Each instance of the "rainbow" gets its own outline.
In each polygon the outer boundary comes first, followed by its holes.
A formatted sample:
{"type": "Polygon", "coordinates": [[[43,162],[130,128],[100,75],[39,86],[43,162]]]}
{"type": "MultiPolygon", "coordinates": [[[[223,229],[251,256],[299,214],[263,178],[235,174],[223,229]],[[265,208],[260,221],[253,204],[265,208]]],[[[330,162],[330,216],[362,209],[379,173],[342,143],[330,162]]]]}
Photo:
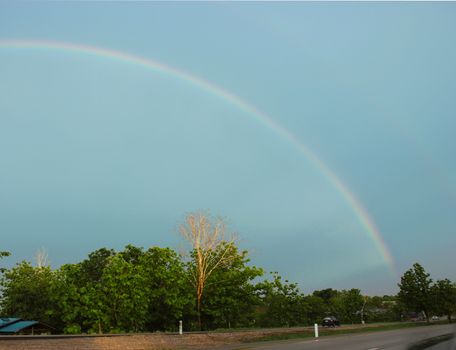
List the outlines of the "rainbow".
{"type": "Polygon", "coordinates": [[[231,104],[255,119],[265,127],[271,130],[287,141],[316,166],[352,209],[363,228],[367,231],[384,260],[393,274],[397,276],[394,260],[379,230],[365,208],[348,187],[313,151],[299,140],[295,135],[275,121],[272,117],[238,96],[206,80],[168,65],[146,58],[115,50],[71,43],[45,40],[0,40],[0,49],[30,49],[55,50],[95,56],[135,65],[174,77],[206,92],[231,104]]]}

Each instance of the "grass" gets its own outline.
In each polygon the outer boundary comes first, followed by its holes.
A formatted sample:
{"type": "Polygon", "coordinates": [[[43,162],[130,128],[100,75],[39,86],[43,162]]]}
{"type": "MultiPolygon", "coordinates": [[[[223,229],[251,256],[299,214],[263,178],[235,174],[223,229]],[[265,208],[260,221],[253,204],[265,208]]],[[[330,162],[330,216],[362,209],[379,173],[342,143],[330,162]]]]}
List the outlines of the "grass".
{"type": "MultiPolygon", "coordinates": [[[[343,328],[327,329],[320,327],[319,330],[319,337],[327,336],[358,333],[375,332],[392,330],[408,328],[432,326],[433,325],[440,324],[442,323],[409,323],[402,322],[398,323],[376,324],[366,325],[361,327],[353,328],[343,328]]],[[[264,341],[283,340],[298,339],[313,338],[314,334],[313,330],[304,331],[293,333],[287,333],[267,335],[254,339],[245,341],[247,342],[264,341]]]]}

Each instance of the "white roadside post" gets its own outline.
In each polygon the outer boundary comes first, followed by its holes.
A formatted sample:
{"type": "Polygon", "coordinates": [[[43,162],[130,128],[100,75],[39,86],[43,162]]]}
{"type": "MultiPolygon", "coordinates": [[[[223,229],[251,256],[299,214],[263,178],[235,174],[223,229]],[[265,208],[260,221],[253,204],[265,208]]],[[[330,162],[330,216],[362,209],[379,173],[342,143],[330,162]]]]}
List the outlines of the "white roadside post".
{"type": "Polygon", "coordinates": [[[315,338],[318,338],[319,337],[318,324],[316,323],[314,324],[315,338]]]}
{"type": "Polygon", "coordinates": [[[182,335],[183,333],[183,323],[181,319],[179,322],[179,334],[182,335]]]}

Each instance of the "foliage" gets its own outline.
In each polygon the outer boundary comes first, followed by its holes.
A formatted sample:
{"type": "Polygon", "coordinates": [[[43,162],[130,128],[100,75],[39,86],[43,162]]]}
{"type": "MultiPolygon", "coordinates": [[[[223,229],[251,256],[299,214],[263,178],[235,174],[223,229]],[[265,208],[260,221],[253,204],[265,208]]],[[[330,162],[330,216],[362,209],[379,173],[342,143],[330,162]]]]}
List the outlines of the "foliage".
{"type": "Polygon", "coordinates": [[[29,262],[23,261],[5,272],[1,282],[2,288],[2,302],[1,300],[2,312],[5,315],[14,316],[31,319],[40,319],[41,321],[55,326],[56,323],[54,310],[55,306],[51,296],[51,290],[55,277],[54,272],[48,267],[33,267],[29,262]]]}
{"type": "Polygon", "coordinates": [[[397,297],[385,295],[386,296],[380,296],[366,297],[365,314],[365,320],[368,322],[387,322],[400,321],[403,313],[402,304],[398,302],[397,297]]]}
{"type": "Polygon", "coordinates": [[[179,320],[183,319],[185,315],[193,314],[194,299],[191,286],[186,276],[186,272],[184,264],[179,255],[169,248],[164,248],[154,247],[149,249],[138,258],[138,262],[141,266],[145,278],[147,305],[146,329],[163,330],[176,329],[179,320]]]}
{"type": "Polygon", "coordinates": [[[353,323],[361,321],[361,311],[363,304],[363,298],[359,289],[352,289],[348,290],[343,290],[331,299],[332,308],[334,312],[339,318],[341,322],[346,322],[353,323]]]}
{"type": "MultiPolygon", "coordinates": [[[[215,271],[207,281],[205,298],[202,307],[202,322],[206,329],[239,327],[244,326],[251,326],[255,324],[254,315],[255,305],[259,304],[256,294],[256,286],[251,283],[256,278],[263,275],[263,270],[253,266],[248,266],[247,251],[239,252],[236,246],[231,245],[228,253],[231,257],[229,263],[225,264],[215,271]]],[[[220,247],[218,254],[223,254],[224,247],[220,247]]]]}
{"type": "Polygon", "coordinates": [[[304,295],[300,292],[297,284],[291,283],[287,280],[283,281],[277,272],[272,273],[273,279],[272,281],[265,281],[259,284],[260,296],[264,309],[264,311],[260,318],[260,325],[265,327],[280,326],[296,326],[305,324],[307,320],[306,316],[308,304],[305,301],[304,295]]]}
{"type": "Polygon", "coordinates": [[[427,320],[429,323],[429,313],[433,306],[433,303],[431,290],[432,280],[430,276],[420,264],[415,263],[412,268],[405,272],[401,279],[401,283],[398,284],[400,291],[398,295],[401,302],[409,309],[418,312],[424,312],[427,320]]]}
{"type": "Polygon", "coordinates": [[[450,324],[452,320],[451,315],[456,312],[456,284],[447,279],[443,280],[439,280],[432,286],[431,290],[434,308],[433,311],[440,315],[447,315],[450,324]]]}
{"type": "MultiPolygon", "coordinates": [[[[0,251],[0,259],[4,258],[2,257],[6,257],[10,256],[10,253],[6,251],[0,251]]],[[[1,268],[0,266],[0,273],[1,273],[5,272],[5,268],[1,268]]]]}
{"type": "MultiPolygon", "coordinates": [[[[24,261],[3,272],[0,282],[1,290],[0,296],[1,316],[14,316],[41,321],[54,327],[55,331],[72,334],[85,333],[132,332],[151,331],[176,331],[179,321],[183,319],[186,330],[239,327],[268,327],[308,325],[321,322],[324,316],[335,315],[343,323],[356,323],[363,319],[369,322],[399,320],[406,311],[425,311],[427,316],[430,312],[450,317],[456,310],[456,285],[448,279],[440,280],[433,284],[430,275],[417,263],[401,277],[399,296],[362,296],[359,289],[339,290],[328,288],[306,296],[300,290],[297,284],[284,279],[275,271],[270,279],[258,280],[264,274],[262,269],[249,264],[248,252],[240,250],[234,243],[219,242],[210,253],[212,261],[223,261],[206,277],[199,315],[196,303],[194,278],[198,263],[198,252],[193,250],[189,259],[185,259],[170,248],[152,247],[146,250],[130,245],[118,252],[111,249],[102,248],[90,253],[87,258],[77,264],[66,264],[55,270],[45,265],[36,267],[24,261]]],[[[0,257],[9,255],[0,252],[0,257]]]]}
{"type": "Polygon", "coordinates": [[[318,290],[317,290],[313,292],[313,296],[321,298],[321,299],[326,305],[330,305],[332,299],[338,296],[338,291],[331,288],[326,288],[328,289],[318,290]]]}
{"type": "Polygon", "coordinates": [[[104,269],[97,292],[99,293],[98,298],[102,305],[101,309],[105,317],[106,323],[105,327],[110,331],[115,330],[138,331],[143,330],[148,307],[146,278],[141,265],[132,263],[125,260],[121,254],[116,254],[110,258],[104,269]]]}
{"type": "Polygon", "coordinates": [[[305,297],[305,302],[307,305],[307,324],[321,323],[321,321],[328,313],[328,309],[324,299],[314,293],[313,294],[305,297]]]}
{"type": "Polygon", "coordinates": [[[191,282],[195,290],[196,302],[196,311],[199,331],[202,329],[202,317],[201,313],[203,297],[207,282],[211,275],[219,269],[228,266],[236,257],[232,255],[234,244],[234,236],[230,234],[228,238],[226,232],[226,223],[220,218],[214,219],[207,214],[201,212],[188,214],[184,223],[180,225],[179,230],[182,236],[192,246],[191,255],[191,262],[189,270],[191,277],[191,282]]]}
{"type": "Polygon", "coordinates": [[[185,290],[187,285],[185,281],[183,264],[177,254],[172,249],[153,247],[146,251],[140,248],[129,245],[123,251],[118,253],[102,248],[90,254],[88,259],[79,264],[62,266],[58,273],[58,281],[54,294],[61,310],[62,320],[66,325],[64,331],[70,333],[79,328],[86,332],[124,332],[150,330],[165,330],[175,328],[178,321],[182,316],[184,308],[190,299],[185,290]]]}
{"type": "Polygon", "coordinates": [[[90,253],[86,259],[80,263],[80,277],[84,282],[89,283],[96,283],[100,282],[102,277],[104,268],[108,263],[110,258],[115,255],[115,251],[111,249],[102,248],[90,253]]]}
{"type": "Polygon", "coordinates": [[[89,315],[92,315],[91,306],[87,305],[89,300],[88,296],[89,294],[82,278],[81,268],[80,264],[65,264],[55,272],[56,276],[55,280],[52,286],[51,294],[56,305],[56,313],[60,314],[61,325],[61,331],[72,334],[82,332],[82,324],[87,322],[89,315]]]}

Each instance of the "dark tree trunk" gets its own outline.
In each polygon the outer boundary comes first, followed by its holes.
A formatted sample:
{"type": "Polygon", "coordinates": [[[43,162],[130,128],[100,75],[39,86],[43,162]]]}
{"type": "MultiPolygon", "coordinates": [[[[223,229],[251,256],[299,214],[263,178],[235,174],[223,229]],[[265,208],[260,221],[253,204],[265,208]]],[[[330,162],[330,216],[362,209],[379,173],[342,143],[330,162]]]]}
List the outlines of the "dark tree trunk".
{"type": "Polygon", "coordinates": [[[198,293],[197,296],[197,314],[198,330],[201,331],[202,331],[201,311],[202,295],[202,294],[198,293]]]}

